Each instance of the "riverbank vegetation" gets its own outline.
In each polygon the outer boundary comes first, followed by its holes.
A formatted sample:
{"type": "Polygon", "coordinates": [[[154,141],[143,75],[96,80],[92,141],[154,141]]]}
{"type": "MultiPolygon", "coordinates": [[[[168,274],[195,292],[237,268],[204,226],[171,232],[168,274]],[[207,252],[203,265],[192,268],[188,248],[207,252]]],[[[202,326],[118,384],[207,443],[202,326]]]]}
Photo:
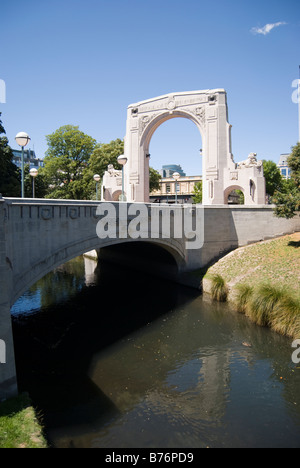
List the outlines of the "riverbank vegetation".
{"type": "Polygon", "coordinates": [[[27,394],[22,394],[22,395],[4,402],[0,403],[0,448],[47,448],[47,443],[43,435],[43,431],[38,422],[29,398],[27,394]]]}
{"type": "Polygon", "coordinates": [[[291,178],[283,183],[275,192],[272,201],[276,205],[274,212],[276,216],[288,219],[293,218],[299,212],[300,208],[300,143],[299,143],[293,147],[290,155],[287,160],[288,167],[291,171],[291,178]]]}
{"type": "Polygon", "coordinates": [[[219,302],[226,302],[228,295],[228,288],[222,276],[218,274],[216,274],[212,276],[211,281],[211,292],[213,299],[219,302]]]}
{"type": "Polygon", "coordinates": [[[299,289],[300,267],[300,233],[256,244],[239,249],[226,256],[209,269],[203,280],[204,291],[210,293],[215,300],[228,300],[233,303],[239,312],[243,313],[258,325],[270,327],[281,334],[293,337],[300,338],[300,298],[299,289]]]}

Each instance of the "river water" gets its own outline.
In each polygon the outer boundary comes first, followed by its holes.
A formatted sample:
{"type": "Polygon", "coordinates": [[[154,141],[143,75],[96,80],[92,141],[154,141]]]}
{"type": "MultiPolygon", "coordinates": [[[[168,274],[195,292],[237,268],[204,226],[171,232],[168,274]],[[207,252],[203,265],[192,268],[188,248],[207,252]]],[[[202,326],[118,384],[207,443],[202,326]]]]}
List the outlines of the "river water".
{"type": "Polygon", "coordinates": [[[96,262],[79,257],[46,276],[17,301],[12,310],[19,390],[29,392],[46,432],[50,444],[57,448],[124,448],[269,447],[300,447],[300,366],[292,362],[291,340],[276,334],[268,329],[255,326],[248,319],[232,310],[228,305],[215,303],[199,292],[123,268],[102,264],[96,268],[96,262]]]}

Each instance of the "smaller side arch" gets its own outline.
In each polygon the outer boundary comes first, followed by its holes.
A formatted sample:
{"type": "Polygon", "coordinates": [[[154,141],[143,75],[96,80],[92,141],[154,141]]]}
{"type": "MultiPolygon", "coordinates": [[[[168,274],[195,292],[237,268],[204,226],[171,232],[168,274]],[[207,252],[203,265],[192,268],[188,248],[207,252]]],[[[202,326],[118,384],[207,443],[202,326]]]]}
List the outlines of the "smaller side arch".
{"type": "Polygon", "coordinates": [[[119,201],[119,198],[122,194],[122,190],[115,190],[117,191],[113,192],[112,197],[112,201],[117,202],[119,201]]]}
{"type": "Polygon", "coordinates": [[[242,186],[238,185],[232,185],[228,187],[227,187],[224,192],[224,204],[228,205],[228,200],[230,195],[233,191],[238,190],[242,191],[245,197],[245,190],[242,186]]]}

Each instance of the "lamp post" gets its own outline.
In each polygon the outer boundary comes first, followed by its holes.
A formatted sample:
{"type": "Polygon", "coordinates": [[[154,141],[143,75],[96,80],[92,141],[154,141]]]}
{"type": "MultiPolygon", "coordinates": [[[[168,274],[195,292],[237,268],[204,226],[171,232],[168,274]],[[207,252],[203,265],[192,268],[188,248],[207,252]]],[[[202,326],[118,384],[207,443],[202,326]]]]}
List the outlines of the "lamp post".
{"type": "Polygon", "coordinates": [[[32,168],[29,173],[32,178],[33,184],[33,198],[35,198],[35,179],[38,175],[38,170],[36,168],[32,168]]]}
{"type": "Polygon", "coordinates": [[[180,174],[178,172],[174,172],[176,173],[173,173],[172,177],[174,178],[175,182],[175,202],[177,205],[177,182],[180,178],[180,174]]]}
{"type": "Polygon", "coordinates": [[[21,184],[21,197],[24,198],[25,191],[24,190],[24,148],[29,142],[31,140],[27,133],[23,132],[19,132],[16,136],[15,139],[17,143],[22,149],[22,153],[21,172],[22,181],[21,184]]]}
{"type": "Polygon", "coordinates": [[[98,202],[98,184],[101,178],[100,175],[96,174],[93,177],[93,178],[96,183],[96,199],[98,202]]]}
{"type": "Polygon", "coordinates": [[[127,157],[123,156],[125,155],[120,155],[117,160],[118,162],[122,167],[122,195],[120,195],[119,200],[120,201],[125,202],[126,200],[126,198],[124,188],[124,167],[127,162],[127,157]]]}

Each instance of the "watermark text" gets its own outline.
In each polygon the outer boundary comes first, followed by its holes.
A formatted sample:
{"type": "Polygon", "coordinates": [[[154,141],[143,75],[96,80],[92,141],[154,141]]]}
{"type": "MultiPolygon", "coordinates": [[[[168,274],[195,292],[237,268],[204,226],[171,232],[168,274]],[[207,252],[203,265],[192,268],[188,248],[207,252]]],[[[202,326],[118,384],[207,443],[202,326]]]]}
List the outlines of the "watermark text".
{"type": "Polygon", "coordinates": [[[200,249],[204,243],[204,210],[202,205],[192,205],[188,204],[184,205],[167,206],[156,206],[139,203],[120,203],[117,208],[116,204],[106,202],[99,205],[96,214],[100,217],[96,229],[97,235],[100,239],[104,239],[108,238],[113,239],[180,239],[184,241],[186,250],[191,250],[200,249]]]}
{"type": "Polygon", "coordinates": [[[300,362],[300,339],[295,339],[292,344],[292,348],[297,348],[292,354],[292,362],[295,364],[299,364],[300,362]]]}
{"type": "Polygon", "coordinates": [[[292,83],[292,88],[296,88],[292,93],[292,102],[296,104],[299,104],[300,102],[300,79],[294,79],[292,83]]]}
{"type": "Polygon", "coordinates": [[[5,104],[6,102],[6,84],[4,80],[2,79],[0,79],[0,104],[5,104]]]}
{"type": "Polygon", "coordinates": [[[0,364],[6,364],[6,345],[5,341],[0,339],[0,364]]]}

